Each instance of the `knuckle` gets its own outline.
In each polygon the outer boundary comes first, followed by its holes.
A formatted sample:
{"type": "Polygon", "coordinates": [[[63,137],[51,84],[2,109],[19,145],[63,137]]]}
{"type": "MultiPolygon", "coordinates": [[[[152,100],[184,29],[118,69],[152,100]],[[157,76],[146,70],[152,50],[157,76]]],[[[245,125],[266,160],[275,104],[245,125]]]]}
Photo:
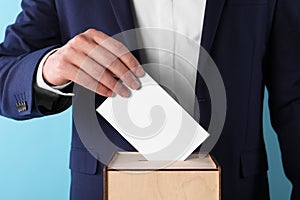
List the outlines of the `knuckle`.
{"type": "Polygon", "coordinates": [[[118,57],[120,57],[127,54],[128,52],[129,54],[129,51],[122,43],[118,42],[115,44],[114,43],[115,52],[118,57]]]}
{"type": "Polygon", "coordinates": [[[74,47],[80,46],[86,44],[87,40],[85,36],[81,34],[80,34],[76,36],[72,39],[71,46],[76,46],[74,47]]]}
{"type": "Polygon", "coordinates": [[[109,85],[107,86],[113,90],[116,90],[118,83],[114,78],[110,78],[112,79],[108,80],[107,84],[109,85]]]}
{"type": "Polygon", "coordinates": [[[113,69],[120,66],[122,63],[116,58],[109,58],[108,63],[109,61],[109,66],[108,67],[109,69],[113,69]]]}
{"type": "Polygon", "coordinates": [[[71,55],[75,53],[75,50],[71,45],[67,44],[64,48],[65,52],[64,50],[63,56],[67,56],[67,54],[71,54],[71,55]]]}
{"type": "Polygon", "coordinates": [[[112,54],[109,54],[105,55],[103,59],[104,59],[104,62],[107,68],[115,67],[115,66],[119,65],[120,62],[116,56],[112,54]]]}
{"type": "Polygon", "coordinates": [[[97,32],[94,28],[90,28],[85,31],[86,34],[91,35],[95,34],[95,32],[97,32]]]}
{"type": "Polygon", "coordinates": [[[138,66],[138,62],[134,56],[130,54],[128,54],[126,61],[126,62],[128,66],[128,67],[133,68],[138,66]]]}
{"type": "Polygon", "coordinates": [[[120,78],[125,81],[132,81],[133,79],[132,75],[130,71],[126,70],[121,76],[120,78]]]}
{"type": "Polygon", "coordinates": [[[66,46],[65,46],[59,57],[61,61],[65,62],[69,60],[68,58],[73,56],[74,53],[75,55],[75,50],[72,46],[68,45],[66,46]]]}
{"type": "Polygon", "coordinates": [[[116,40],[116,42],[115,40],[113,44],[115,48],[115,49],[119,50],[123,50],[123,51],[128,49],[120,42],[116,40]]]}
{"type": "Polygon", "coordinates": [[[134,81],[138,81],[132,73],[133,72],[128,72],[127,75],[126,80],[130,83],[132,83],[134,81]]]}
{"type": "Polygon", "coordinates": [[[106,73],[105,74],[105,70],[102,69],[98,69],[93,72],[95,77],[95,79],[96,77],[98,81],[102,80],[102,79],[106,73]]]}

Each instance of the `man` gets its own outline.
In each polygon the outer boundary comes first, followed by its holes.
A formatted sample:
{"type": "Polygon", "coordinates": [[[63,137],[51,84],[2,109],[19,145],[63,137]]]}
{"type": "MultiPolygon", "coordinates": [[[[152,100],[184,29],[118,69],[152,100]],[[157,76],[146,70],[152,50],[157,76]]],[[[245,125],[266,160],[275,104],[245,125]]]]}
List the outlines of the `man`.
{"type": "MultiPolygon", "coordinates": [[[[299,46],[300,42],[300,16],[298,12],[300,8],[300,2],[291,0],[207,0],[205,7],[205,13],[201,44],[211,55],[218,67],[224,81],[227,97],[227,116],[223,132],[212,152],[222,167],[222,199],[228,200],[269,199],[267,175],[267,161],[262,131],[262,112],[264,85],[269,89],[270,112],[274,129],[278,133],[286,175],[293,184],[291,199],[295,200],[300,199],[300,161],[298,157],[300,150],[298,143],[300,136],[300,106],[299,102],[300,90],[299,46]]],[[[5,40],[0,47],[0,79],[1,83],[0,110],[1,115],[20,120],[33,118],[61,112],[70,105],[70,85],[63,85],[73,81],[100,94],[96,98],[96,105],[100,104],[108,97],[116,94],[126,97],[130,95],[127,86],[137,90],[140,86],[137,79],[145,73],[136,58],[114,39],[103,46],[102,42],[111,36],[142,24],[139,17],[155,17],[155,7],[142,7],[137,1],[121,0],[91,0],[85,1],[23,0],[22,5],[23,11],[18,17],[17,22],[8,28],[5,40]],[[88,60],[92,63],[83,69],[81,62],[88,60]],[[95,55],[89,52],[100,46],[95,55]],[[121,78],[125,84],[118,84],[117,78],[121,78]],[[148,11],[148,16],[141,14],[148,11]]],[[[92,157],[82,143],[75,128],[73,128],[70,169],[72,174],[71,199],[102,199],[102,164],[92,157]]],[[[201,123],[206,128],[210,118],[210,99],[203,80],[198,78],[195,88],[200,97],[201,123]]],[[[134,150],[104,119],[98,116],[98,120],[106,134],[119,146],[128,150],[134,150]]],[[[178,0],[166,1],[169,5],[163,8],[171,10],[178,0]]],[[[187,21],[183,24],[193,23],[189,27],[197,26],[201,21],[187,21]]],[[[192,7],[198,1],[185,1],[184,5],[192,7]]],[[[200,5],[199,10],[204,9],[200,5]]]]}

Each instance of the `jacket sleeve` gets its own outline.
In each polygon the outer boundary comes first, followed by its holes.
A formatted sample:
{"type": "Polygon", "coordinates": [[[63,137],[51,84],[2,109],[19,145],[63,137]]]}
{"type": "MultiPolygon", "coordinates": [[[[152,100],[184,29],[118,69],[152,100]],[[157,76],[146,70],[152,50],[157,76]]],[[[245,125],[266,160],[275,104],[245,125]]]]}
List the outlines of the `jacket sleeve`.
{"type": "Polygon", "coordinates": [[[61,111],[67,108],[70,104],[70,98],[60,96],[39,88],[35,86],[35,80],[36,70],[40,61],[47,52],[61,45],[61,40],[58,20],[56,12],[54,0],[22,0],[22,11],[17,18],[15,23],[7,28],[4,41],[0,46],[0,114],[7,117],[19,120],[28,119],[42,116],[46,114],[53,114],[61,111]]]}
{"type": "Polygon", "coordinates": [[[277,0],[273,18],[274,18],[269,49],[268,64],[265,70],[265,78],[267,87],[269,94],[269,105],[272,124],[278,136],[279,141],[282,154],[282,158],[285,172],[287,176],[293,185],[292,195],[291,199],[296,200],[300,199],[300,146],[299,142],[300,140],[300,17],[299,13],[300,7],[300,1],[288,0],[277,0]]]}

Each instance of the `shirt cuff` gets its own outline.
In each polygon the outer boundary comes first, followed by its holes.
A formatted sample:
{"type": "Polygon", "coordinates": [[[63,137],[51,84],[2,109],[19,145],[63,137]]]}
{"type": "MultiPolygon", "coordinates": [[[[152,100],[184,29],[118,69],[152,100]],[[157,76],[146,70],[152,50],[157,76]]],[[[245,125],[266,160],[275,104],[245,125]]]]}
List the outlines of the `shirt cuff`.
{"type": "Polygon", "coordinates": [[[48,57],[56,51],[57,51],[57,49],[53,49],[53,50],[47,53],[40,62],[38,66],[37,72],[36,81],[38,87],[49,91],[63,96],[74,96],[74,93],[65,93],[59,90],[65,89],[64,88],[66,87],[73,82],[70,82],[66,84],[59,86],[49,86],[45,81],[43,77],[42,71],[43,69],[44,64],[48,57]]]}

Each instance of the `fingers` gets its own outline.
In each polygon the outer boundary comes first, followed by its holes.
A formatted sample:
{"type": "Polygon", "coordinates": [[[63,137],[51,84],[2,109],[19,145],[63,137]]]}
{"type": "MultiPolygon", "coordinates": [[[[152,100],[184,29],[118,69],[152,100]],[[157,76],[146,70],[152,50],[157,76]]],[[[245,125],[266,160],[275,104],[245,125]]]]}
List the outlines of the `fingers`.
{"type": "Polygon", "coordinates": [[[125,66],[123,62],[122,62],[113,54],[102,47],[98,46],[90,53],[89,57],[90,57],[98,63],[105,67],[117,77],[119,77],[125,84],[131,88],[137,90],[140,86],[140,84],[138,80],[134,74],[125,66]]]}
{"type": "Polygon", "coordinates": [[[137,89],[141,86],[138,77],[143,76],[145,72],[137,60],[123,44],[101,32],[91,29],[76,36],[54,54],[50,56],[51,58],[46,61],[43,74],[47,77],[50,83],[58,84],[70,80],[99,94],[105,96],[112,96],[114,92],[123,97],[130,97],[130,90],[124,85],[125,84],[132,89],[137,89]],[[121,79],[124,84],[121,83],[117,78],[121,79]]]}
{"type": "MultiPolygon", "coordinates": [[[[97,31],[87,31],[87,32],[77,36],[73,39],[74,41],[70,44],[78,47],[80,43],[83,51],[88,57],[90,57],[102,66],[103,66],[110,70],[115,76],[120,78],[126,85],[135,90],[139,88],[140,84],[134,73],[130,69],[130,68],[123,63],[115,54],[120,54],[124,53],[121,58],[125,58],[131,67],[137,75],[143,75],[144,71],[141,67],[135,67],[140,64],[131,53],[119,42],[115,40],[110,38],[102,33],[97,31]],[[94,40],[91,41],[91,37],[94,37],[99,34],[99,38],[104,39],[109,38],[103,43],[107,44],[112,43],[112,47],[114,48],[116,53],[114,54],[110,51],[105,48],[94,42],[94,40]],[[94,34],[91,36],[91,32],[94,34]]],[[[99,77],[98,73],[95,74],[99,77]]]]}
{"type": "Polygon", "coordinates": [[[87,35],[90,35],[97,44],[103,47],[109,51],[121,60],[137,77],[139,77],[143,76],[145,72],[141,66],[138,61],[122,43],[107,35],[99,31],[98,31],[91,29],[86,32],[87,35]]]}
{"type": "Polygon", "coordinates": [[[87,74],[83,71],[75,66],[76,65],[69,64],[68,68],[68,72],[65,76],[70,80],[100,95],[108,97],[112,97],[114,94],[112,90],[111,90],[101,83],[100,83],[87,74]]]}
{"type": "MultiPolygon", "coordinates": [[[[89,75],[93,80],[98,82],[109,89],[110,90],[115,92],[119,95],[123,97],[129,97],[130,95],[130,91],[122,84],[117,80],[116,80],[111,72],[101,65],[99,65],[96,61],[80,52],[78,52],[71,54],[77,56],[74,56],[74,59],[70,60],[71,63],[78,68],[78,69],[77,73],[80,73],[80,75],[78,74],[77,77],[72,76],[72,79],[79,78],[82,73],[81,71],[85,72],[84,76],[89,75]]],[[[96,87],[95,84],[94,87],[96,87]]]]}

